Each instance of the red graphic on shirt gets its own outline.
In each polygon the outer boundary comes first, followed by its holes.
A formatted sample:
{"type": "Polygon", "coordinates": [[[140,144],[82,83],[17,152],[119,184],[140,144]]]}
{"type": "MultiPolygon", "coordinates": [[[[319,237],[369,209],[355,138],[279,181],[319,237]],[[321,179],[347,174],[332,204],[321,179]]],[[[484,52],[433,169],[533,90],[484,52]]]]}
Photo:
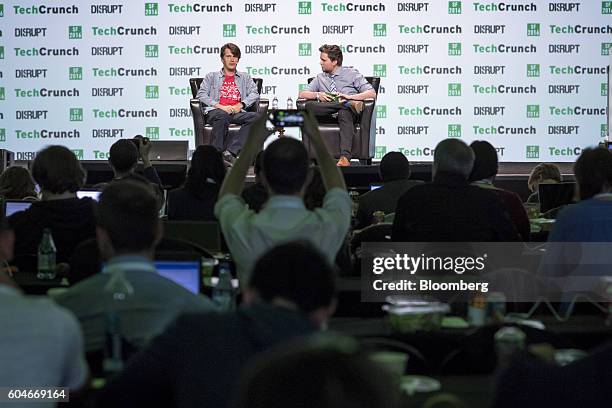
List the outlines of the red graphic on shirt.
{"type": "Polygon", "coordinates": [[[224,106],[232,106],[237,104],[241,102],[241,97],[240,92],[236,84],[233,76],[228,76],[226,75],[220,89],[220,104],[224,106]]]}

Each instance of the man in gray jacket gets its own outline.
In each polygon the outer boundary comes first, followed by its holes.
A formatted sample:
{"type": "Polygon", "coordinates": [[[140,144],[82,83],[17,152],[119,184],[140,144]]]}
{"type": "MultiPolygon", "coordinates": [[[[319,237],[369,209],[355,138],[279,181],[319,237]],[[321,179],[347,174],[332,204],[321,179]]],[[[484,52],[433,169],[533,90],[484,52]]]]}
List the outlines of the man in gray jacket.
{"type": "Polygon", "coordinates": [[[259,96],[256,85],[251,77],[245,72],[236,71],[241,55],[239,47],[231,42],[221,46],[220,55],[223,66],[221,70],[208,73],[203,80],[196,96],[205,106],[206,122],[212,126],[211,144],[224,153],[224,159],[232,163],[239,153],[249,132],[249,126],[258,115],[254,112],[247,112],[246,109],[258,102],[259,96]],[[230,124],[239,124],[241,128],[236,138],[226,141],[227,129],[230,124]]]}

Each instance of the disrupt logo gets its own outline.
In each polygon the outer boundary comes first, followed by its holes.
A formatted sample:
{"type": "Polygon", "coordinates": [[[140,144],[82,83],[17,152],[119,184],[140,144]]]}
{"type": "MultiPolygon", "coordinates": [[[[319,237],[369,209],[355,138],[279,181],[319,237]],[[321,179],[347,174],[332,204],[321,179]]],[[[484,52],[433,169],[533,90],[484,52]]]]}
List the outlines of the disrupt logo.
{"type": "Polygon", "coordinates": [[[159,97],[159,87],[156,85],[147,85],[145,88],[145,99],[158,99],[159,97]]]}
{"type": "Polygon", "coordinates": [[[4,128],[0,128],[0,142],[5,142],[6,140],[6,130],[4,128]]]}
{"type": "Polygon", "coordinates": [[[81,108],[70,108],[69,113],[69,120],[72,122],[79,121],[79,122],[83,121],[83,109],[81,108]]]}
{"type": "MultiPolygon", "coordinates": [[[[600,125],[600,136],[602,137],[606,137],[608,134],[608,125],[604,123],[600,125]]],[[[2,141],[1,138],[0,141],[2,141]]],[[[3,130],[2,128],[1,130],[3,130]]]]}
{"type": "Polygon", "coordinates": [[[222,34],[223,32],[223,37],[236,37],[236,24],[223,24],[223,29],[222,34]]]}
{"type": "Polygon", "coordinates": [[[299,1],[298,4],[298,15],[308,15],[312,14],[312,3],[309,1],[299,1]]]}
{"type": "Polygon", "coordinates": [[[387,36],[387,28],[386,23],[377,23],[373,24],[373,36],[376,37],[383,37],[387,36]]]}
{"type": "Polygon", "coordinates": [[[157,45],[145,45],[145,58],[158,58],[159,54],[159,46],[157,45]]]}
{"type": "Polygon", "coordinates": [[[387,118],[387,109],[386,105],[377,105],[376,108],[376,118],[379,119],[383,118],[387,118]]]}
{"type": "Polygon", "coordinates": [[[601,96],[607,96],[608,94],[608,84],[606,83],[601,83],[601,96]]]}
{"type": "Polygon", "coordinates": [[[82,39],[82,26],[69,26],[68,29],[68,38],[71,39],[82,39]]]}
{"type": "Polygon", "coordinates": [[[610,55],[610,48],[612,47],[612,43],[601,43],[601,54],[602,56],[606,56],[610,55]]]}
{"type": "Polygon", "coordinates": [[[447,131],[449,132],[447,133],[448,137],[461,137],[461,133],[462,127],[461,129],[461,124],[448,124],[447,131]]]}
{"type": "Polygon", "coordinates": [[[540,64],[527,64],[527,77],[539,77],[540,75],[540,64]]]}
{"type": "Polygon", "coordinates": [[[460,56],[462,51],[462,47],[461,43],[448,43],[448,55],[451,56],[460,56]]]}
{"type": "Polygon", "coordinates": [[[529,118],[539,118],[540,116],[540,106],[538,105],[527,105],[526,110],[526,117],[529,118]]]}
{"type": "Polygon", "coordinates": [[[601,14],[612,14],[612,1],[602,1],[601,10],[601,14]]]}
{"type": "Polygon", "coordinates": [[[82,80],[83,78],[83,68],[81,67],[69,67],[69,80],[82,80]]]}
{"type": "Polygon", "coordinates": [[[158,16],[158,3],[145,3],[144,6],[144,15],[147,16],[158,16]]]}
{"type": "Polygon", "coordinates": [[[298,55],[301,56],[311,56],[312,54],[312,48],[311,43],[299,43],[298,48],[298,55]]]}
{"type": "Polygon", "coordinates": [[[159,127],[146,127],[145,130],[145,137],[149,138],[151,140],[155,140],[159,139],[159,127]]]}
{"type": "Polygon", "coordinates": [[[448,86],[448,96],[461,96],[461,83],[449,83],[448,86]]]}
{"type": "Polygon", "coordinates": [[[539,157],[539,146],[535,145],[527,145],[526,148],[526,158],[529,159],[538,159],[539,157]]]}
{"type": "Polygon", "coordinates": [[[454,15],[461,14],[462,12],[462,2],[460,1],[449,1],[448,4],[448,14],[454,15]]]}
{"type": "Polygon", "coordinates": [[[528,23],[527,26],[527,36],[540,36],[540,24],[538,23],[528,23]]]}
{"type": "Polygon", "coordinates": [[[375,149],[375,159],[382,159],[384,155],[385,155],[387,151],[387,147],[385,146],[376,146],[375,149]]]}
{"type": "Polygon", "coordinates": [[[384,77],[388,76],[387,75],[387,68],[386,64],[374,64],[373,69],[373,76],[384,77]]]}
{"type": "Polygon", "coordinates": [[[84,153],[83,149],[75,149],[71,151],[74,153],[78,160],[84,160],[84,153]]]}

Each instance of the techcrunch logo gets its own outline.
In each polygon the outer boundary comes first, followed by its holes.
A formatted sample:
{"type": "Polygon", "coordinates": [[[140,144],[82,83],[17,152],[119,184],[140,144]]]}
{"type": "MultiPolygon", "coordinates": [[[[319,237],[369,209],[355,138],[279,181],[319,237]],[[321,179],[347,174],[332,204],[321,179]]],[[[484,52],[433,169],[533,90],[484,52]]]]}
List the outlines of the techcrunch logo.
{"type": "Polygon", "coordinates": [[[94,36],[140,36],[157,35],[157,29],[153,26],[148,27],[132,28],[123,26],[113,27],[101,27],[93,26],[92,31],[94,36]]]}
{"type": "Polygon", "coordinates": [[[452,67],[445,67],[423,66],[402,66],[404,65],[398,67],[400,75],[458,75],[462,74],[462,68],[458,66],[452,67]]]}
{"type": "Polygon", "coordinates": [[[75,88],[71,89],[49,89],[45,88],[37,89],[20,89],[15,89],[15,94],[16,98],[34,98],[41,97],[45,98],[62,97],[76,97],[80,96],[79,90],[75,88]]]}
{"type": "Polygon", "coordinates": [[[534,44],[528,45],[508,45],[504,44],[494,45],[496,44],[487,45],[473,44],[475,54],[476,53],[533,53],[537,52],[537,48],[534,44]]]}
{"type": "Polygon", "coordinates": [[[536,135],[536,129],[534,126],[524,127],[509,127],[501,125],[499,126],[490,126],[486,127],[478,125],[473,125],[472,128],[474,134],[479,135],[536,135]]]}
{"type": "Polygon", "coordinates": [[[232,12],[233,8],[231,4],[227,3],[223,5],[217,5],[191,4],[178,4],[168,3],[169,13],[225,13],[232,12]]]}
{"type": "Polygon", "coordinates": [[[23,6],[15,5],[13,8],[16,15],[25,15],[48,14],[78,14],[80,9],[75,5],[58,7],[60,6],[49,6],[45,5],[24,7],[23,6]]]}
{"type": "Polygon", "coordinates": [[[473,89],[475,94],[532,94],[537,93],[537,89],[534,85],[524,86],[518,86],[496,85],[485,86],[474,84],[473,89]]]}
{"type": "Polygon", "coordinates": [[[130,69],[122,67],[117,68],[92,68],[93,76],[96,77],[128,77],[151,76],[157,76],[157,71],[155,68],[141,69],[130,69]]]}
{"type": "Polygon", "coordinates": [[[176,128],[170,128],[168,129],[170,137],[189,137],[193,136],[194,133],[192,128],[186,128],[182,129],[176,128]]]}
{"type": "Polygon", "coordinates": [[[117,118],[154,118],[158,117],[158,112],[152,108],[148,110],[129,110],[122,108],[118,109],[103,110],[99,109],[92,109],[93,114],[94,118],[110,119],[117,118]]]}
{"type": "Polygon", "coordinates": [[[182,96],[191,95],[191,91],[190,87],[178,87],[170,86],[169,85],[168,90],[170,96],[182,96]]]}
{"type": "Polygon", "coordinates": [[[246,68],[248,75],[310,75],[311,72],[309,68],[305,66],[301,68],[295,68],[271,67],[255,67],[247,66],[246,68]]]}
{"type": "Polygon", "coordinates": [[[171,45],[168,46],[169,54],[174,55],[179,55],[202,54],[220,54],[220,47],[206,47],[197,45],[192,47],[193,46],[186,46],[182,47],[171,45]]]}
{"type": "Polygon", "coordinates": [[[612,34],[612,26],[608,25],[604,26],[584,26],[579,24],[577,25],[567,25],[561,26],[550,24],[550,30],[551,34],[612,34]]]}
{"type": "Polygon", "coordinates": [[[247,34],[259,35],[260,34],[272,34],[276,35],[295,34],[310,34],[310,28],[306,25],[299,27],[287,27],[274,25],[270,26],[256,26],[246,25],[247,34]]]}
{"type": "Polygon", "coordinates": [[[582,148],[580,147],[568,147],[564,148],[552,147],[548,147],[549,152],[550,156],[578,156],[582,153],[582,148]]]}
{"type": "Polygon", "coordinates": [[[415,147],[409,148],[405,148],[399,147],[398,151],[408,157],[421,156],[433,156],[436,149],[427,147],[423,148],[415,147]]]}
{"type": "Polygon", "coordinates": [[[343,53],[385,53],[386,51],[385,47],[382,45],[370,46],[366,46],[352,45],[353,44],[344,46],[342,44],[340,47],[343,53]]]}
{"type": "Polygon", "coordinates": [[[554,106],[549,106],[549,112],[551,116],[571,116],[576,115],[580,116],[585,115],[606,115],[606,108],[592,108],[576,106],[574,107],[567,107],[561,108],[554,106]]]}
{"type": "Polygon", "coordinates": [[[15,134],[17,139],[49,139],[53,138],[57,139],[70,138],[80,138],[80,132],[76,129],[68,131],[62,130],[63,131],[41,130],[33,130],[29,131],[19,130],[15,130],[15,134]]]}
{"type": "Polygon", "coordinates": [[[535,3],[519,4],[509,4],[501,2],[499,3],[488,3],[474,2],[474,11],[481,12],[533,12],[537,11],[537,6],[535,3]]]}
{"type": "Polygon", "coordinates": [[[428,24],[426,25],[418,25],[414,26],[398,25],[399,33],[404,34],[462,34],[462,28],[460,25],[448,26],[433,26],[428,24]]]}
{"type": "Polygon", "coordinates": [[[572,66],[567,66],[561,67],[553,65],[549,65],[550,74],[557,75],[599,75],[608,74],[609,70],[609,66],[598,67],[572,66]]]}
{"type": "Polygon", "coordinates": [[[349,2],[350,3],[342,3],[338,4],[328,3],[321,3],[323,13],[324,12],[382,12],[386,11],[386,7],[383,3],[375,4],[357,4],[349,2]]]}
{"type": "Polygon", "coordinates": [[[448,108],[439,108],[427,106],[423,107],[418,106],[410,108],[400,106],[398,108],[400,116],[457,116],[462,114],[462,111],[460,107],[448,108]]]}
{"type": "Polygon", "coordinates": [[[16,57],[26,57],[49,56],[53,57],[62,56],[79,56],[79,48],[73,47],[68,49],[64,48],[48,48],[44,47],[38,48],[31,48],[27,49],[15,47],[14,49],[16,57]]]}

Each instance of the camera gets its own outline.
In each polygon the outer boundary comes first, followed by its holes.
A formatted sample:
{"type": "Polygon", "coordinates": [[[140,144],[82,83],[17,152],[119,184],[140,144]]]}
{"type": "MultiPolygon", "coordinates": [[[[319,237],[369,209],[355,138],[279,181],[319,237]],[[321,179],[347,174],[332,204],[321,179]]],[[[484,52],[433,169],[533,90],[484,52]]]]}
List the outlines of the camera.
{"type": "Polygon", "coordinates": [[[148,138],[144,137],[141,135],[137,135],[133,138],[131,139],[132,141],[139,150],[141,144],[147,144],[149,140],[148,138]]]}
{"type": "Polygon", "coordinates": [[[302,126],[304,121],[303,112],[295,109],[282,109],[280,110],[275,110],[270,112],[268,117],[270,122],[276,127],[297,127],[302,126]]]}

